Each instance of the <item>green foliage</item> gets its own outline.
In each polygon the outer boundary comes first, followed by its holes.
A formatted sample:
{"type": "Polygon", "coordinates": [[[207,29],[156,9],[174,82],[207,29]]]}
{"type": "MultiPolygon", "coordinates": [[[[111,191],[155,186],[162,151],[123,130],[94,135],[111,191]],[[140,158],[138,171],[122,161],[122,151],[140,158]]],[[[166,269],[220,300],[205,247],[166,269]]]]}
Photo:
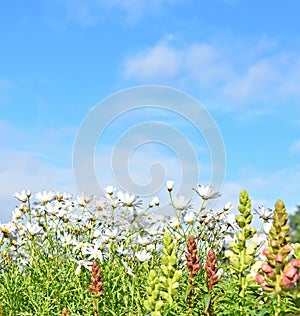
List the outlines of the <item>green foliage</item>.
{"type": "Polygon", "coordinates": [[[300,206],[297,206],[297,210],[295,213],[295,214],[289,216],[289,223],[291,230],[291,241],[294,243],[300,243],[300,206]]]}
{"type": "MultiPolygon", "coordinates": [[[[95,227],[99,230],[103,224],[103,218],[87,220],[83,229],[79,223],[78,228],[62,221],[55,225],[51,222],[51,215],[45,218],[43,233],[26,235],[19,225],[12,235],[10,226],[1,226],[0,245],[1,256],[0,275],[0,316],[28,316],[41,315],[58,316],[62,315],[77,316],[81,315],[132,316],[183,316],[234,316],[273,316],[275,310],[278,316],[300,315],[299,279],[296,280],[300,265],[300,244],[295,245],[292,259],[289,243],[287,220],[287,214],[283,204],[276,203],[273,225],[269,235],[269,264],[276,265],[275,255],[283,255],[284,261],[280,269],[280,277],[288,278],[286,266],[295,272],[295,281],[288,290],[283,289],[279,304],[277,296],[270,295],[258,282],[250,282],[248,276],[254,273],[257,277],[257,245],[252,239],[256,233],[250,226],[252,220],[251,203],[247,192],[243,190],[240,196],[239,215],[235,218],[239,229],[235,232],[236,242],[230,245],[231,250],[225,255],[221,250],[229,225],[225,224],[225,230],[218,234],[214,232],[213,217],[206,221],[200,215],[194,226],[185,228],[181,223],[174,226],[166,224],[162,230],[157,229],[148,234],[146,228],[135,228],[140,239],[133,239],[133,223],[129,231],[117,238],[111,233],[112,225],[105,227],[105,238],[94,251],[103,250],[104,255],[92,260],[97,262],[101,271],[101,278],[97,278],[104,292],[97,296],[97,314],[95,310],[95,294],[89,290],[92,274],[84,265],[91,261],[80,248],[82,245],[95,246],[95,227]],[[74,240],[73,244],[61,245],[57,226],[61,224],[64,229],[62,233],[70,234],[74,240]],[[26,253],[26,263],[21,266],[18,254],[9,252],[12,246],[21,254],[26,253]],[[190,239],[190,249],[187,249],[188,231],[198,232],[195,239],[190,239]],[[203,242],[203,235],[209,236],[211,231],[213,238],[208,238],[203,242]],[[141,257],[139,260],[136,255],[142,248],[141,257]],[[78,262],[83,265],[80,271],[78,262]],[[13,254],[18,259],[13,261],[13,254]]],[[[29,218],[31,214],[28,207],[25,214],[29,218]]]]}

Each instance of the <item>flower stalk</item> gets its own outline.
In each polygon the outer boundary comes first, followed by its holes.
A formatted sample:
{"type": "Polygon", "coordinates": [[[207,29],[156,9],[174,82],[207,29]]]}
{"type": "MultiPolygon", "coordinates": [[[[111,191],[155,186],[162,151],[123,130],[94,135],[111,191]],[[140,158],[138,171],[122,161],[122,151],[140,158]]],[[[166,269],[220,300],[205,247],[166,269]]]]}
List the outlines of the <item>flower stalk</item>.
{"type": "Polygon", "coordinates": [[[206,273],[209,279],[209,281],[208,286],[210,292],[214,286],[212,285],[218,281],[217,271],[218,273],[218,268],[216,267],[217,259],[215,253],[213,249],[210,249],[208,252],[205,269],[206,271],[206,273]]]}
{"type": "Polygon", "coordinates": [[[246,242],[248,241],[253,237],[256,232],[256,228],[250,228],[250,226],[253,216],[251,213],[251,203],[250,199],[246,190],[242,190],[240,194],[240,205],[237,207],[241,215],[237,215],[235,219],[238,226],[242,230],[235,234],[237,242],[233,242],[229,243],[230,249],[225,252],[225,256],[230,260],[230,265],[233,271],[237,277],[240,285],[240,296],[245,298],[246,289],[248,285],[247,279],[246,277],[254,261],[256,252],[258,245],[254,242],[250,243],[247,247],[246,242]]]}
{"type": "Polygon", "coordinates": [[[190,278],[194,278],[196,274],[201,267],[200,263],[200,258],[197,258],[197,247],[194,236],[191,235],[188,240],[187,245],[187,253],[185,254],[187,261],[186,265],[190,272],[190,278]]]}
{"type": "Polygon", "coordinates": [[[100,269],[98,264],[94,261],[92,265],[92,278],[91,276],[92,285],[91,285],[88,287],[89,291],[93,292],[95,296],[94,301],[94,309],[93,313],[95,316],[99,316],[99,303],[100,297],[104,292],[102,278],[100,269]]]}
{"type": "Polygon", "coordinates": [[[187,268],[190,272],[190,280],[188,280],[188,283],[189,287],[187,292],[188,298],[189,296],[188,304],[190,308],[193,306],[193,302],[191,298],[195,295],[194,288],[193,279],[196,275],[196,273],[200,270],[201,266],[199,262],[200,262],[200,258],[197,257],[197,245],[194,236],[191,235],[188,240],[187,245],[187,253],[185,254],[187,262],[186,263],[187,268]]]}
{"type": "Polygon", "coordinates": [[[290,255],[293,249],[293,248],[290,244],[291,237],[289,235],[290,228],[287,224],[288,218],[288,214],[286,211],[284,203],[280,200],[278,200],[275,205],[272,226],[269,233],[269,242],[268,247],[261,252],[266,257],[267,261],[261,265],[260,273],[256,275],[255,280],[262,286],[263,290],[270,293],[272,298],[277,298],[277,304],[274,311],[275,315],[279,315],[281,311],[280,305],[282,294],[283,296],[285,292],[294,290],[299,279],[299,273],[298,269],[300,266],[300,259],[295,258],[291,260],[290,255]]]}
{"type": "Polygon", "coordinates": [[[148,311],[151,311],[151,316],[160,316],[163,306],[167,303],[169,307],[173,305],[173,298],[179,285],[179,281],[182,275],[182,271],[177,269],[176,247],[169,232],[165,232],[163,238],[163,246],[161,260],[161,272],[158,276],[154,270],[150,270],[148,278],[148,285],[146,289],[147,293],[147,300],[145,300],[144,305],[148,311]]]}

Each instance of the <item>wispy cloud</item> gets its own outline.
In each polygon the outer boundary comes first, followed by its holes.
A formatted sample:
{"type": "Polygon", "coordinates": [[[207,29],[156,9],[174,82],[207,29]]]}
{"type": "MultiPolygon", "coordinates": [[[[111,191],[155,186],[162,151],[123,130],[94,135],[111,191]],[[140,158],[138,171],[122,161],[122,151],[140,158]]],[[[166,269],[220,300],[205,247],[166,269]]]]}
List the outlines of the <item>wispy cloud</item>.
{"type": "Polygon", "coordinates": [[[289,149],[292,154],[300,154],[300,140],[295,140],[297,141],[294,141],[291,145],[289,149]]]}
{"type": "Polygon", "coordinates": [[[7,218],[15,204],[17,204],[13,197],[14,193],[25,189],[29,189],[33,191],[50,190],[64,190],[74,192],[75,187],[73,183],[72,166],[71,168],[72,156],[72,147],[74,130],[66,127],[61,129],[51,130],[32,128],[32,130],[16,127],[4,121],[0,121],[0,177],[1,181],[4,185],[0,186],[0,197],[1,201],[0,218],[7,218]]]}
{"type": "Polygon", "coordinates": [[[160,76],[160,79],[167,80],[173,78],[177,76],[181,70],[181,53],[175,50],[166,43],[162,42],[146,51],[141,51],[137,53],[134,57],[128,59],[125,64],[125,72],[124,74],[126,78],[135,78],[140,81],[155,80],[160,76]]]}
{"type": "Polygon", "coordinates": [[[160,84],[171,83],[178,87],[186,88],[191,86],[206,91],[223,101],[222,105],[223,109],[230,110],[251,105],[253,108],[253,102],[257,102],[257,108],[260,112],[262,104],[266,105],[265,111],[269,111],[270,107],[278,106],[282,100],[293,98],[300,99],[300,54],[293,52],[277,52],[271,44],[262,46],[262,41],[257,41],[257,47],[250,46],[248,51],[244,46],[242,50],[232,43],[232,50],[230,42],[226,44],[226,49],[222,44],[198,43],[192,43],[179,47],[170,41],[160,41],[156,45],[137,52],[134,56],[129,57],[124,63],[124,78],[140,83],[156,82],[160,84]],[[245,58],[241,58],[244,54],[245,58]]]}
{"type": "Polygon", "coordinates": [[[6,184],[0,186],[0,194],[1,204],[0,215],[1,221],[8,220],[12,210],[18,203],[13,196],[15,192],[19,192],[22,190],[29,189],[33,192],[36,192],[44,190],[63,190],[72,193],[74,192],[74,187],[72,184],[72,171],[70,167],[63,168],[42,160],[34,154],[21,151],[4,149],[1,149],[0,166],[1,164],[0,175],[1,182],[6,184]]]}
{"type": "Polygon", "coordinates": [[[79,0],[75,1],[69,0],[64,0],[62,1],[57,1],[46,7],[48,8],[59,7],[62,11],[60,18],[62,23],[76,23],[85,27],[93,26],[101,22],[117,18],[120,21],[132,23],[140,20],[145,14],[154,16],[164,14],[168,7],[176,4],[179,0],[153,0],[150,2],[146,0],[112,0],[108,1],[102,0],[79,0]]]}

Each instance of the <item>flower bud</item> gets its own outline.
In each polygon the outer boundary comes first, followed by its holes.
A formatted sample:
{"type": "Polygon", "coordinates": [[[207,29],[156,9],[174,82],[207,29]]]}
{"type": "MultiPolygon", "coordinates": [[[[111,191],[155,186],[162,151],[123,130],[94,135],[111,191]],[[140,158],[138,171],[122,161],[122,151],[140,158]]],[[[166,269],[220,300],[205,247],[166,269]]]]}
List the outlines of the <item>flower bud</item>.
{"type": "Polygon", "coordinates": [[[269,264],[263,263],[265,264],[262,264],[261,268],[263,272],[268,273],[272,272],[273,270],[273,269],[269,264]]]}
{"type": "Polygon", "coordinates": [[[277,254],[274,259],[275,259],[275,263],[278,264],[282,264],[284,262],[284,258],[281,254],[277,254]]]}
{"type": "Polygon", "coordinates": [[[272,248],[279,249],[280,246],[278,241],[274,240],[271,240],[270,243],[270,245],[272,248]]]}
{"type": "Polygon", "coordinates": [[[283,247],[281,252],[284,254],[286,254],[290,253],[293,249],[294,248],[290,245],[288,244],[283,247]]]}

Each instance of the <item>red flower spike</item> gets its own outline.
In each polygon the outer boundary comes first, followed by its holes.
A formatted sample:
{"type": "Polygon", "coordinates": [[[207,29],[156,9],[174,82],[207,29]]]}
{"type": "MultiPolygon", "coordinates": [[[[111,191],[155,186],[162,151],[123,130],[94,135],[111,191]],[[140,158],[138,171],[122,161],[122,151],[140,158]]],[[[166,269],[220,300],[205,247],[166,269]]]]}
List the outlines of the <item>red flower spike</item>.
{"type": "Polygon", "coordinates": [[[216,275],[218,271],[218,269],[216,266],[217,259],[215,253],[213,249],[208,250],[208,254],[206,262],[206,271],[207,275],[209,278],[209,289],[211,290],[213,286],[213,282],[214,283],[218,281],[218,276],[216,275]]]}
{"type": "Polygon", "coordinates": [[[202,266],[199,264],[200,258],[197,258],[197,246],[194,237],[191,235],[188,240],[187,245],[187,251],[189,251],[185,254],[187,261],[186,265],[190,272],[190,278],[194,278],[196,274],[202,266]]]}
{"type": "Polygon", "coordinates": [[[102,280],[101,273],[99,266],[96,262],[93,262],[92,267],[92,278],[91,276],[92,285],[91,285],[87,288],[96,295],[97,295],[100,293],[104,293],[102,280]]]}

